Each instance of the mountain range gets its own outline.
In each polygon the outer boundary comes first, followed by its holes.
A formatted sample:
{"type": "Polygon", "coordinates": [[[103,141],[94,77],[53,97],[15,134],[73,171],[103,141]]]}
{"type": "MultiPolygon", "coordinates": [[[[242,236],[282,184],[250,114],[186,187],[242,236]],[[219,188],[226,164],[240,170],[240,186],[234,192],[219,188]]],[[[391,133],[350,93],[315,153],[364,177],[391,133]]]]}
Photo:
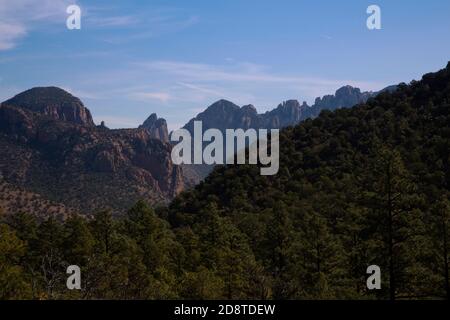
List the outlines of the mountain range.
{"type": "MultiPolygon", "coordinates": [[[[0,182],[4,191],[0,197],[0,205],[6,210],[30,210],[39,215],[51,214],[64,216],[72,212],[91,214],[102,209],[111,209],[118,215],[139,199],[144,199],[152,204],[165,203],[183,190],[199,183],[214,167],[205,165],[189,165],[177,166],[172,163],[170,155],[172,147],[170,143],[166,120],[153,113],[137,129],[109,129],[105,123],[95,126],[90,110],[86,108],[80,99],[58,87],[38,87],[23,92],[0,104],[0,182]]],[[[322,110],[333,110],[365,102],[378,93],[364,92],[350,86],[345,86],[337,90],[335,94],[317,98],[312,106],[293,100],[282,101],[277,108],[260,115],[252,104],[240,107],[227,100],[219,100],[189,121],[184,127],[192,132],[193,121],[202,120],[203,128],[234,129],[281,128],[294,125],[305,119],[317,117],[322,110]]],[[[395,87],[384,89],[392,91],[395,87]]]]}
{"type": "MultiPolygon", "coordinates": [[[[43,219],[26,213],[47,206],[47,215],[68,208],[46,199],[50,197],[72,206],[110,205],[116,213],[123,213],[122,206],[141,194],[130,192],[142,187],[142,199],[153,201],[145,192],[155,196],[170,196],[167,187],[178,193],[173,182],[180,179],[182,171],[166,162],[171,145],[160,140],[159,127],[164,131],[164,122],[153,115],[141,129],[114,130],[92,124],[87,111],[77,100],[58,89],[50,89],[51,96],[66,95],[62,102],[47,97],[44,105],[28,103],[19,96],[0,107],[0,168],[5,177],[0,183],[0,203],[6,202],[12,214],[0,216],[0,297],[7,299],[97,299],[284,300],[450,300],[450,241],[450,62],[447,67],[437,72],[424,75],[421,80],[399,85],[395,90],[387,90],[351,108],[343,108],[336,102],[336,110],[322,110],[318,116],[279,130],[279,171],[275,176],[260,175],[260,164],[216,166],[200,184],[176,195],[167,205],[158,206],[138,201],[122,214],[113,217],[110,211],[102,210],[87,219],[75,214],[66,219],[43,219]],[[66,268],[69,264],[78,266],[82,272],[83,290],[66,290],[66,268]],[[148,183],[121,174],[136,173],[148,183]],[[63,108],[68,102],[75,110],[63,108]]],[[[232,114],[250,110],[221,101],[213,107],[219,110],[231,107],[232,114]]],[[[39,88],[25,94],[39,100],[39,88]]],[[[252,119],[268,119],[261,115],[252,119]]]]}
{"type": "Polygon", "coordinates": [[[304,101],[301,105],[298,100],[288,100],[281,103],[274,109],[261,114],[258,113],[256,108],[252,105],[247,105],[240,107],[229,101],[225,100],[220,100],[216,102],[188,122],[184,127],[193,133],[193,121],[202,121],[204,130],[211,128],[215,128],[222,130],[236,128],[241,128],[245,130],[251,128],[257,129],[262,128],[272,129],[275,128],[281,128],[294,125],[305,119],[318,116],[322,110],[333,110],[344,107],[351,107],[359,103],[365,102],[371,97],[377,94],[372,92],[361,92],[360,89],[349,86],[344,86],[336,91],[335,95],[326,95],[321,98],[316,98],[315,102],[311,107],[304,101]]]}
{"type": "MultiPolygon", "coordinates": [[[[363,92],[358,88],[347,85],[340,88],[334,94],[316,98],[314,103],[311,107],[305,102],[301,103],[297,100],[288,100],[281,103],[274,109],[260,114],[253,105],[247,105],[240,107],[230,101],[224,100],[220,100],[216,102],[188,122],[183,128],[187,129],[193,136],[194,132],[194,121],[202,121],[202,127],[203,131],[212,128],[219,129],[224,135],[226,129],[236,129],[240,128],[246,130],[251,128],[256,129],[266,128],[267,129],[279,129],[295,125],[304,120],[310,118],[315,118],[324,110],[328,110],[332,111],[341,108],[346,108],[351,107],[360,103],[365,103],[369,98],[377,96],[380,92],[392,92],[396,90],[397,86],[393,85],[376,92],[363,92]]],[[[207,176],[212,170],[214,166],[202,164],[198,165],[190,164],[192,165],[183,165],[184,175],[196,184],[207,176]]]]}

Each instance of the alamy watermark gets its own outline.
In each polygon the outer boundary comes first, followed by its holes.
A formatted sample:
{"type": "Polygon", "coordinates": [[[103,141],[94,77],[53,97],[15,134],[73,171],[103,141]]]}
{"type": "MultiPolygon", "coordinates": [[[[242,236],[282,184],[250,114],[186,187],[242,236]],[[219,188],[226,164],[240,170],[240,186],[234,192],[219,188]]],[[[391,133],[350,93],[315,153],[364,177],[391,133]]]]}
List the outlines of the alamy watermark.
{"type": "MultiPolygon", "coordinates": [[[[77,265],[71,265],[67,267],[66,272],[69,275],[66,282],[67,289],[72,290],[81,290],[82,286],[81,285],[81,268],[77,265]]],[[[367,267],[366,273],[369,275],[366,281],[366,285],[368,290],[381,290],[381,270],[379,266],[375,265],[371,265],[367,267]]]]}
{"type": "Polygon", "coordinates": [[[369,30],[380,30],[381,28],[381,8],[377,5],[370,5],[369,7],[368,5],[366,12],[371,15],[368,17],[366,21],[366,25],[369,30]]]}
{"type": "Polygon", "coordinates": [[[279,129],[270,129],[270,148],[268,141],[268,129],[249,129],[244,131],[243,129],[225,129],[225,140],[222,132],[218,129],[208,129],[203,134],[202,121],[194,121],[194,137],[192,137],[190,132],[186,129],[180,129],[173,132],[170,138],[172,142],[178,142],[172,149],[171,157],[174,164],[178,165],[183,164],[206,164],[210,165],[215,164],[257,164],[258,162],[265,167],[260,168],[261,175],[275,175],[279,169],[279,129]],[[246,156],[248,152],[248,163],[246,156]],[[204,148],[205,142],[208,143],[204,148]]]}
{"type": "Polygon", "coordinates": [[[381,270],[379,266],[375,265],[369,265],[367,269],[366,273],[371,275],[367,278],[366,284],[368,289],[371,290],[380,290],[381,288],[381,270]]]}
{"type": "MultiPolygon", "coordinates": [[[[66,9],[66,13],[70,15],[68,17],[66,20],[66,25],[69,30],[81,30],[81,7],[75,4],[71,4],[66,9]]],[[[381,30],[381,9],[379,5],[372,4],[367,7],[366,12],[369,16],[366,21],[366,25],[369,30],[381,30]]]]}
{"type": "Polygon", "coordinates": [[[81,288],[81,271],[79,266],[75,265],[71,265],[67,267],[66,273],[70,275],[67,279],[66,284],[67,288],[70,290],[75,290],[73,289],[80,290],[81,288]]]}
{"type": "Polygon", "coordinates": [[[66,12],[69,15],[66,21],[66,25],[69,30],[75,30],[73,29],[80,30],[81,28],[81,8],[77,5],[71,5],[67,7],[66,12]]]}

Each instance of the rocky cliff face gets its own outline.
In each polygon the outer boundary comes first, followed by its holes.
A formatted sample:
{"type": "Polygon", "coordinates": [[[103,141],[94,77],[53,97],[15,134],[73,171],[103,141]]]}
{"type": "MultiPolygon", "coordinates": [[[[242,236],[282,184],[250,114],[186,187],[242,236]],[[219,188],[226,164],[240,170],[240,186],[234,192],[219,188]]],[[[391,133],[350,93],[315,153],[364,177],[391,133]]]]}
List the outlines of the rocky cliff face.
{"type": "Polygon", "coordinates": [[[211,105],[204,111],[188,122],[184,127],[193,133],[193,125],[194,121],[202,121],[203,129],[216,128],[220,130],[241,128],[244,129],[253,128],[257,129],[261,128],[274,129],[294,125],[305,119],[318,116],[322,110],[332,110],[344,107],[351,107],[357,104],[366,102],[368,98],[375,95],[375,93],[369,92],[361,92],[360,89],[349,86],[344,86],[336,91],[335,95],[327,95],[321,98],[316,98],[314,106],[308,106],[306,102],[300,103],[296,100],[288,100],[283,102],[276,108],[263,114],[259,114],[253,105],[248,105],[240,107],[229,101],[225,100],[220,100],[211,105]]]}
{"type": "Polygon", "coordinates": [[[147,129],[132,129],[110,130],[105,127],[94,127],[90,113],[78,99],[66,93],[56,97],[40,96],[50,92],[37,90],[30,96],[30,90],[0,105],[0,174],[7,183],[29,191],[83,213],[89,214],[103,208],[110,208],[116,213],[122,213],[136,201],[142,198],[151,203],[166,202],[183,189],[181,167],[173,165],[170,157],[171,145],[155,138],[147,129]]]}
{"type": "Polygon", "coordinates": [[[317,111],[326,109],[327,110],[334,110],[340,108],[353,106],[357,104],[366,102],[375,93],[369,92],[361,92],[359,88],[355,88],[350,86],[344,86],[336,91],[335,95],[326,95],[321,98],[316,98],[313,108],[317,109],[317,111]]]}
{"type": "MultiPolygon", "coordinates": [[[[360,89],[349,86],[344,86],[337,90],[334,95],[327,95],[321,98],[316,98],[314,106],[309,106],[305,101],[301,104],[296,100],[288,100],[281,103],[274,109],[259,115],[254,105],[248,105],[241,107],[227,100],[220,100],[211,105],[204,111],[188,122],[184,127],[193,135],[194,121],[202,121],[202,126],[204,131],[210,128],[216,128],[220,130],[224,133],[226,129],[235,129],[240,128],[246,130],[250,128],[257,129],[278,129],[297,124],[301,121],[318,116],[322,110],[334,110],[338,108],[351,107],[359,103],[363,103],[376,94],[371,92],[361,92],[360,89]]],[[[195,184],[203,178],[212,170],[212,166],[204,165],[183,165],[184,174],[195,184]]]]}
{"type": "Polygon", "coordinates": [[[90,126],[95,126],[90,112],[87,108],[86,109],[80,99],[61,89],[56,87],[37,87],[23,92],[8,100],[2,103],[4,105],[19,107],[26,110],[49,116],[53,119],[65,121],[81,125],[90,126]]]}
{"type": "Polygon", "coordinates": [[[152,114],[151,114],[139,128],[144,129],[148,131],[151,137],[158,139],[164,142],[169,142],[169,140],[167,124],[166,120],[162,118],[158,118],[156,114],[154,113],[152,114]]]}
{"type": "MultiPolygon", "coordinates": [[[[210,128],[216,128],[221,130],[225,130],[227,128],[234,128],[238,124],[242,124],[243,122],[241,115],[241,108],[233,103],[229,101],[223,99],[216,102],[210,106],[204,111],[200,113],[194,118],[189,121],[184,127],[192,133],[193,135],[194,121],[202,121],[204,131],[210,128]]],[[[255,113],[256,116],[256,110],[255,113]]]]}
{"type": "Polygon", "coordinates": [[[306,118],[311,117],[311,108],[304,101],[302,105],[296,100],[287,100],[279,105],[276,109],[265,113],[262,117],[263,119],[261,127],[271,129],[278,128],[282,128],[297,123],[306,118]]]}

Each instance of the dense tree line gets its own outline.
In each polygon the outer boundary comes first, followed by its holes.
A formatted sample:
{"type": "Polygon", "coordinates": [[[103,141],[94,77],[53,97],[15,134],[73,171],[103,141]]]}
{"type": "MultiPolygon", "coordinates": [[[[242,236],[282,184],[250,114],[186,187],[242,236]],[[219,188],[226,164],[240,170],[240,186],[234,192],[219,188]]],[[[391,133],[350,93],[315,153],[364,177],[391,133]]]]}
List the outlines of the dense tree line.
{"type": "Polygon", "coordinates": [[[450,297],[449,277],[450,173],[450,63],[447,68],[408,85],[401,84],[394,93],[383,93],[361,105],[333,112],[325,111],[318,117],[282,131],[280,137],[280,172],[274,176],[260,176],[258,166],[242,165],[217,167],[209,177],[194,189],[182,193],[167,207],[152,209],[143,202],[137,203],[125,217],[113,218],[107,211],[100,212],[91,219],[73,216],[65,221],[48,220],[39,222],[25,212],[3,217],[0,225],[0,298],[64,298],[171,299],[175,298],[212,299],[443,299],[450,297]],[[75,263],[82,268],[83,290],[68,291],[65,287],[65,266],[75,263]],[[377,265],[381,268],[382,290],[368,290],[366,286],[368,265],[377,265]]]}

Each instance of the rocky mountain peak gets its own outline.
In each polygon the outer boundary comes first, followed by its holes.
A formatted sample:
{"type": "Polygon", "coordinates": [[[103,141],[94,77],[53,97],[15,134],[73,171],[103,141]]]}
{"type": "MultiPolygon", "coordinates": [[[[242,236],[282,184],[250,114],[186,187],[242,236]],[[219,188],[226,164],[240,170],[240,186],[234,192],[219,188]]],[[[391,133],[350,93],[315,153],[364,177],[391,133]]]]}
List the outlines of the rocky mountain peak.
{"type": "Polygon", "coordinates": [[[321,98],[320,97],[316,98],[314,106],[317,109],[323,109],[334,110],[338,108],[347,107],[353,106],[357,104],[366,102],[375,93],[371,92],[363,92],[358,88],[353,87],[349,85],[347,85],[340,88],[336,91],[334,95],[326,95],[321,98]]]}
{"type": "Polygon", "coordinates": [[[257,110],[253,105],[249,104],[250,105],[246,105],[241,108],[241,111],[245,113],[252,113],[257,114],[257,110]]]}
{"type": "Polygon", "coordinates": [[[160,140],[164,142],[169,142],[169,138],[167,124],[166,120],[162,118],[158,118],[156,114],[157,113],[152,113],[144,122],[139,128],[147,130],[151,138],[159,139],[160,140]]]}
{"type": "Polygon", "coordinates": [[[290,110],[300,108],[300,104],[298,100],[292,99],[290,100],[288,100],[281,103],[278,108],[287,110],[286,109],[290,110]]]}
{"type": "Polygon", "coordinates": [[[87,126],[95,126],[90,112],[83,104],[80,99],[74,96],[68,92],[58,87],[36,87],[25,91],[2,103],[2,105],[6,105],[24,109],[37,113],[48,116],[56,120],[60,120],[87,126]]]}
{"type": "Polygon", "coordinates": [[[343,97],[351,95],[356,95],[361,94],[361,92],[359,88],[356,88],[349,85],[347,85],[340,88],[335,92],[335,96],[338,97],[343,97]]]}
{"type": "Polygon", "coordinates": [[[108,129],[104,122],[98,126],[94,125],[90,114],[79,99],[60,89],[52,87],[32,89],[20,94],[0,105],[0,174],[7,183],[41,195],[83,213],[89,214],[103,208],[109,208],[120,214],[140,198],[152,203],[158,203],[168,200],[183,189],[182,169],[173,164],[171,158],[171,145],[167,143],[168,137],[166,121],[152,114],[146,123],[150,128],[116,129],[108,129]],[[86,190],[86,181],[89,181],[89,190],[86,190]]]}
{"type": "Polygon", "coordinates": [[[214,103],[210,106],[204,111],[205,113],[226,114],[234,112],[235,112],[239,110],[241,108],[232,102],[224,99],[221,99],[214,103]]]}
{"type": "Polygon", "coordinates": [[[240,113],[241,108],[235,104],[225,99],[221,99],[211,105],[204,111],[200,113],[194,118],[189,121],[184,127],[191,132],[193,132],[194,121],[202,121],[203,125],[203,129],[214,128],[224,129],[233,127],[236,120],[236,115],[240,113]]]}

